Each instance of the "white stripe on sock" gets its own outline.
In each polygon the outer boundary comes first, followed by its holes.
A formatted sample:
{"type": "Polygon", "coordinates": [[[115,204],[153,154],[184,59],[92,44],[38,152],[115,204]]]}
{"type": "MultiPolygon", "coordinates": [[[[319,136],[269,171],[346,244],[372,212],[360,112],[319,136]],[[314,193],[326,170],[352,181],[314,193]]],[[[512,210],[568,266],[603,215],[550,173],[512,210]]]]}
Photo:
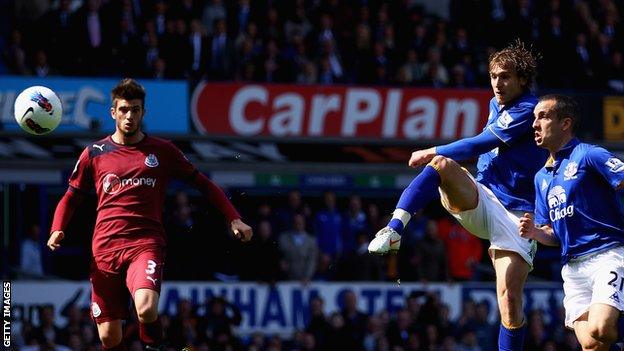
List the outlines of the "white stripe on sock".
{"type": "Polygon", "coordinates": [[[402,223],[404,228],[405,228],[410,220],[412,215],[408,212],[402,209],[398,208],[394,210],[392,219],[399,219],[402,223]]]}

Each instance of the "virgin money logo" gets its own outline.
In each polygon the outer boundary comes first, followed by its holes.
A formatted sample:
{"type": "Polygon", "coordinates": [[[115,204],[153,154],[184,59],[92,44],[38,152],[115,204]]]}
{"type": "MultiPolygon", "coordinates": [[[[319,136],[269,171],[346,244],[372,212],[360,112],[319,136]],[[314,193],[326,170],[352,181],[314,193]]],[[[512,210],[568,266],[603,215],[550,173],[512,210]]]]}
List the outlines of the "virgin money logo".
{"type": "Polygon", "coordinates": [[[116,174],[110,173],[104,176],[102,182],[102,186],[104,193],[112,195],[118,193],[123,187],[128,186],[148,186],[154,188],[156,183],[156,178],[130,178],[120,179],[116,174]]]}
{"type": "Polygon", "coordinates": [[[105,175],[102,184],[103,189],[105,193],[110,194],[114,194],[118,192],[121,188],[121,181],[119,177],[117,175],[109,173],[105,175]]]}

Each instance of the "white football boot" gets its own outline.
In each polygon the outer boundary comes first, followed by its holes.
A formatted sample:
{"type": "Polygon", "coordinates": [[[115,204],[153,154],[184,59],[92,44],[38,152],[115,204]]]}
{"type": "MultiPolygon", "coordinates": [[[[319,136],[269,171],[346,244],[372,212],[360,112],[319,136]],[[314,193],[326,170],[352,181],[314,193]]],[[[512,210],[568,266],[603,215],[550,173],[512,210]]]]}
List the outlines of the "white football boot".
{"type": "Polygon", "coordinates": [[[384,255],[388,253],[397,253],[400,247],[401,241],[401,236],[393,229],[389,227],[384,227],[376,234],[374,239],[369,243],[368,250],[371,253],[379,255],[384,255]]]}

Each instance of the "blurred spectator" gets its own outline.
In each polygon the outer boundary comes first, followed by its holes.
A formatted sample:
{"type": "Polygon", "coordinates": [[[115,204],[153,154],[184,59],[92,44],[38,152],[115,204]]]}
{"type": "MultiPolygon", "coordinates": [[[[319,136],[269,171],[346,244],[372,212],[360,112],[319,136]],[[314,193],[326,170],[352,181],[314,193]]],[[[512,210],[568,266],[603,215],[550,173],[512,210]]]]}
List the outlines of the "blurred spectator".
{"type": "Polygon", "coordinates": [[[168,328],[166,328],[166,333],[169,344],[177,349],[182,349],[182,348],[194,345],[198,340],[197,326],[198,322],[197,318],[194,314],[194,308],[190,300],[184,299],[180,299],[177,305],[177,311],[176,315],[172,316],[170,324],[168,328]]]}
{"type": "Polygon", "coordinates": [[[462,281],[473,279],[475,267],[481,260],[483,253],[483,248],[480,240],[465,229],[452,217],[446,217],[441,219],[437,223],[438,233],[440,238],[444,243],[446,255],[448,259],[448,268],[450,276],[453,280],[462,281]]]}
{"type": "Polygon", "coordinates": [[[347,289],[342,296],[342,302],[341,315],[344,322],[344,330],[346,339],[345,343],[351,347],[345,348],[351,350],[360,349],[362,345],[362,341],[365,334],[367,322],[367,315],[358,309],[358,304],[357,297],[353,291],[347,289]]]}
{"type": "Polygon", "coordinates": [[[418,256],[420,257],[419,262],[414,268],[418,270],[419,279],[423,281],[447,281],[449,277],[447,253],[443,242],[439,236],[437,223],[432,220],[428,220],[424,238],[417,244],[416,251],[418,256]]]}
{"type": "MultiPolygon", "coordinates": [[[[472,324],[472,328],[478,341],[478,345],[484,350],[494,349],[496,344],[494,338],[497,329],[494,324],[489,322],[490,308],[486,301],[481,301],[476,306],[475,322],[472,324]]],[[[536,350],[537,348],[528,347],[527,350],[536,350]]]]}
{"type": "Polygon", "coordinates": [[[367,217],[362,208],[362,201],[359,195],[351,195],[349,198],[348,207],[344,217],[343,246],[343,255],[346,255],[354,253],[357,247],[356,236],[357,238],[358,233],[364,233],[370,236],[371,235],[371,231],[368,225],[367,217]]]}
{"type": "Polygon", "coordinates": [[[202,20],[203,24],[206,29],[206,33],[209,37],[213,35],[213,31],[215,27],[215,22],[218,20],[224,20],[226,17],[226,9],[223,4],[222,0],[209,0],[206,5],[203,11],[202,20]]]}
{"type": "Polygon", "coordinates": [[[22,32],[17,29],[13,29],[11,32],[10,39],[7,46],[2,53],[2,57],[5,62],[10,73],[18,75],[31,75],[31,72],[28,68],[26,62],[26,52],[22,40],[22,32]]]}
{"type": "Polygon", "coordinates": [[[615,91],[620,93],[624,93],[624,56],[621,52],[617,51],[612,54],[611,62],[609,68],[609,73],[607,74],[608,80],[607,84],[609,88],[615,91]]]}
{"type": "Polygon", "coordinates": [[[528,325],[527,336],[525,342],[525,348],[528,349],[543,350],[547,343],[549,338],[549,333],[546,332],[546,328],[543,317],[542,312],[538,310],[533,310],[529,312],[528,319],[528,325]]]}
{"type": "Polygon", "coordinates": [[[206,35],[205,30],[202,26],[200,21],[194,18],[190,23],[189,41],[191,46],[190,56],[191,54],[190,67],[190,74],[193,79],[198,80],[201,78],[207,65],[208,59],[208,39],[206,35]]]}
{"type": "Polygon", "coordinates": [[[31,338],[37,341],[39,345],[53,345],[61,343],[61,337],[62,333],[60,328],[55,324],[55,312],[54,307],[50,305],[47,305],[40,308],[39,313],[39,325],[32,329],[32,333],[26,341],[28,343],[31,338]]]}
{"type": "Polygon", "coordinates": [[[214,296],[207,304],[206,314],[198,319],[198,338],[211,343],[212,348],[216,346],[220,347],[224,347],[228,345],[232,346],[239,342],[234,336],[232,328],[237,327],[241,322],[242,317],[239,309],[234,305],[223,298],[214,296]]]}
{"type": "Polygon", "coordinates": [[[324,300],[320,297],[314,296],[310,298],[309,308],[310,308],[309,320],[307,323],[305,330],[313,335],[319,347],[320,347],[322,350],[328,341],[327,336],[329,332],[330,326],[325,314],[324,309],[324,300]]]}
{"type": "Polygon", "coordinates": [[[334,259],[342,253],[343,240],[342,236],[343,224],[343,219],[337,208],[336,195],[334,192],[329,191],[324,193],[323,198],[324,204],[324,208],[317,212],[314,223],[314,231],[321,255],[322,254],[328,255],[330,258],[334,259]]]}
{"type": "Polygon", "coordinates": [[[42,244],[40,241],[41,231],[39,225],[33,224],[27,228],[26,236],[21,243],[20,254],[20,273],[30,278],[43,276],[42,255],[42,244]]]}
{"type": "Polygon", "coordinates": [[[311,217],[311,209],[307,204],[303,202],[302,196],[300,190],[289,190],[287,197],[287,203],[285,207],[280,207],[276,212],[277,221],[278,221],[277,225],[274,229],[278,232],[284,231],[293,228],[294,218],[295,214],[302,214],[307,222],[311,217]]]}
{"type": "Polygon", "coordinates": [[[484,351],[487,349],[482,348],[478,343],[477,337],[474,331],[470,329],[468,329],[461,333],[460,342],[456,349],[458,351],[484,351]]]}
{"type": "Polygon", "coordinates": [[[111,27],[112,22],[108,20],[108,16],[103,10],[101,0],[86,0],[83,5],[72,17],[72,33],[75,37],[73,48],[73,52],[76,56],[78,69],[81,74],[95,76],[99,76],[109,71],[111,60],[111,34],[114,32],[111,27]]]}
{"type": "Polygon", "coordinates": [[[318,252],[318,247],[315,240],[305,229],[306,224],[304,216],[300,214],[295,214],[293,218],[293,229],[282,233],[279,238],[279,247],[282,253],[284,269],[289,280],[297,280],[305,282],[310,281],[313,276],[316,269],[318,252]]]}
{"type": "Polygon", "coordinates": [[[226,24],[224,19],[215,19],[214,26],[210,40],[209,71],[211,77],[215,79],[227,79],[233,76],[234,69],[232,66],[234,54],[234,47],[232,41],[227,35],[226,28],[226,24]]]}
{"type": "Polygon", "coordinates": [[[356,248],[355,252],[346,255],[340,260],[339,264],[340,268],[339,273],[336,278],[337,280],[346,281],[352,280],[357,281],[377,281],[382,280],[382,275],[381,258],[371,254],[368,252],[369,236],[368,232],[359,232],[356,236],[356,248]]]}
{"type": "Polygon", "coordinates": [[[262,220],[257,225],[254,231],[255,235],[253,236],[251,241],[247,246],[246,260],[252,264],[247,265],[249,272],[243,278],[250,281],[257,281],[273,283],[282,278],[280,271],[280,264],[281,254],[271,224],[268,220],[262,220]]]}
{"type": "Polygon", "coordinates": [[[413,322],[410,313],[407,309],[402,309],[396,312],[396,320],[392,321],[388,327],[387,336],[391,347],[395,348],[397,347],[402,348],[406,348],[411,334],[415,332],[413,328],[413,322]]]}

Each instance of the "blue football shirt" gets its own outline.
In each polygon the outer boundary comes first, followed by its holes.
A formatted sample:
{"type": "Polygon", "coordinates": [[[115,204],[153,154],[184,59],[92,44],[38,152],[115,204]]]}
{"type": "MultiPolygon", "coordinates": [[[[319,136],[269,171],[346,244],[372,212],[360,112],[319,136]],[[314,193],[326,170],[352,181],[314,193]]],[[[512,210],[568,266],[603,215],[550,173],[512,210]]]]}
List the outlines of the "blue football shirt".
{"type": "Polygon", "coordinates": [[[534,119],[533,112],[538,100],[533,94],[525,94],[501,110],[495,98],[490,100],[488,121],[484,129],[488,129],[502,141],[503,145],[481,155],[478,160],[476,180],[490,188],[507,210],[527,211],[533,212],[535,195],[533,181],[535,174],[544,164],[548,155],[546,150],[537,147],[534,140],[534,133],[532,125],[534,119]]]}
{"type": "Polygon", "coordinates": [[[624,244],[624,215],[615,188],[624,181],[624,163],[603,148],[585,143],[580,143],[578,139],[573,139],[555,155],[555,159],[549,159],[546,165],[535,175],[535,187],[537,195],[535,202],[535,223],[539,225],[550,225],[561,244],[562,263],[566,263],[571,259],[616,246],[624,244]]]}

